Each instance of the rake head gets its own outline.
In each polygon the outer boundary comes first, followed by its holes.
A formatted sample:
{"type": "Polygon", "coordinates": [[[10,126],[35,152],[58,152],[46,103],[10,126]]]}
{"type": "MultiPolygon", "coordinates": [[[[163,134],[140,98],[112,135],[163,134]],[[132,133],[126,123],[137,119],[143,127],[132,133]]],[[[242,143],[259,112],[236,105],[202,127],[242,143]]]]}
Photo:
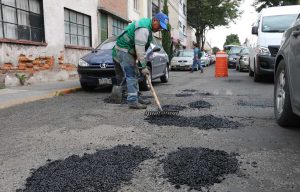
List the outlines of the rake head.
{"type": "Polygon", "coordinates": [[[179,114],[179,111],[146,111],[145,114],[145,116],[175,116],[179,114]]]}

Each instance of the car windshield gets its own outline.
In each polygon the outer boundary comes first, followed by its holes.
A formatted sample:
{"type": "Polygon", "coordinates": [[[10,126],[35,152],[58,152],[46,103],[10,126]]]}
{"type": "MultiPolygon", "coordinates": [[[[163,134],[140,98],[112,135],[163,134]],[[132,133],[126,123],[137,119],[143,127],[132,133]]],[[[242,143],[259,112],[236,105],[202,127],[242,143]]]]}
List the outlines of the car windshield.
{"type": "Polygon", "coordinates": [[[115,46],[116,42],[116,37],[111,37],[113,38],[110,38],[105,41],[96,48],[97,50],[101,49],[102,50],[109,50],[113,48],[115,46]]]}
{"type": "Polygon", "coordinates": [[[262,25],[262,32],[268,32],[270,33],[275,32],[273,33],[279,32],[283,32],[287,29],[293,24],[297,17],[297,15],[295,14],[292,14],[288,15],[282,15],[270,16],[266,16],[263,18],[262,25]]]}
{"type": "Polygon", "coordinates": [[[194,57],[194,52],[192,51],[179,51],[177,55],[175,56],[180,57],[194,57]]]}
{"type": "Polygon", "coordinates": [[[232,47],[230,50],[229,54],[236,54],[240,52],[242,48],[243,47],[232,47]]]}

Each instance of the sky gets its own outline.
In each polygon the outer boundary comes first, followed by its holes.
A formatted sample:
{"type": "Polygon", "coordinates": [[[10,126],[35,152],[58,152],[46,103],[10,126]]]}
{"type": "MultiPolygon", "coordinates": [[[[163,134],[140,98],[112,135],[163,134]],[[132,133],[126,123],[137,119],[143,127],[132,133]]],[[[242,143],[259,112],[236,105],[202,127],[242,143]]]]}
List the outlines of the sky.
{"type": "Polygon", "coordinates": [[[243,43],[247,37],[250,38],[252,37],[251,31],[252,25],[256,19],[258,14],[255,10],[255,9],[251,4],[255,1],[253,0],[244,0],[241,5],[239,9],[243,11],[243,13],[240,17],[235,20],[236,23],[232,23],[228,25],[230,26],[224,27],[217,27],[213,30],[209,30],[207,34],[207,40],[211,45],[213,47],[219,47],[221,50],[223,47],[223,45],[226,39],[226,36],[232,34],[237,34],[239,37],[241,43],[243,43]]]}

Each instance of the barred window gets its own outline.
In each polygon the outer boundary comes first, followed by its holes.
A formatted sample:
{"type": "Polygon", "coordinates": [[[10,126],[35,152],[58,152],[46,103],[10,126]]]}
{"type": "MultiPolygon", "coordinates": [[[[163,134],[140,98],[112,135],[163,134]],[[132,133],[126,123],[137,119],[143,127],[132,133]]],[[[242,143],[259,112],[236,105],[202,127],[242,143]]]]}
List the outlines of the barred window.
{"type": "Polygon", "coordinates": [[[135,10],[139,10],[139,0],[134,0],[134,8],[135,10]]]}
{"type": "Polygon", "coordinates": [[[113,21],[113,35],[116,36],[122,33],[122,32],[126,27],[127,25],[128,24],[118,19],[114,18],[113,21]]]}
{"type": "Polygon", "coordinates": [[[0,38],[5,38],[19,40],[27,40],[40,42],[44,42],[44,25],[42,9],[42,0],[0,0],[0,38]]]}
{"type": "Polygon", "coordinates": [[[71,45],[89,47],[91,46],[91,17],[87,15],[68,9],[65,8],[64,12],[65,16],[64,15],[65,29],[65,44],[67,45],[71,45]]]}

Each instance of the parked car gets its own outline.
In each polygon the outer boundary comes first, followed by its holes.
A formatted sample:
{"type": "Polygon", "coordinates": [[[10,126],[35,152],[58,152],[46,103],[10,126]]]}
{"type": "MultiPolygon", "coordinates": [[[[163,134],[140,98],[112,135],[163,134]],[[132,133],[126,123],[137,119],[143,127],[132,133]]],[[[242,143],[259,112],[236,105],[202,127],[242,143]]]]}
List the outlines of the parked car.
{"type": "Polygon", "coordinates": [[[277,55],[275,62],[275,74],[274,99],[274,110],[276,119],[278,124],[282,126],[296,125],[300,125],[300,61],[300,14],[299,14],[295,23],[295,24],[284,33],[281,46],[277,55]]]}
{"type": "Polygon", "coordinates": [[[192,49],[187,49],[189,50],[179,50],[173,58],[172,58],[170,67],[172,71],[173,70],[191,70],[193,64],[194,52],[192,49]]]}
{"type": "Polygon", "coordinates": [[[255,51],[251,52],[254,54],[250,54],[250,66],[249,75],[254,77],[254,81],[257,82],[261,81],[264,76],[274,76],[274,69],[275,59],[281,44],[281,39],[284,32],[287,29],[295,22],[297,17],[300,12],[300,5],[294,5],[292,6],[284,6],[264,8],[260,13],[256,22],[252,28],[252,33],[256,39],[252,45],[252,47],[255,51]]]}
{"type": "Polygon", "coordinates": [[[249,68],[249,48],[246,47],[242,49],[241,50],[237,55],[236,68],[237,71],[241,72],[245,70],[248,70],[249,68]]]}
{"type": "Polygon", "coordinates": [[[202,51],[201,64],[201,65],[206,67],[210,65],[210,58],[209,58],[207,53],[203,52],[202,51]]]}
{"type": "MultiPolygon", "coordinates": [[[[112,49],[116,42],[116,37],[111,37],[98,46],[98,47],[91,52],[84,56],[79,60],[78,67],[78,71],[81,85],[82,89],[87,90],[92,90],[100,86],[109,85],[116,83],[113,59],[112,58],[112,49]]],[[[169,76],[169,61],[167,53],[164,50],[158,40],[154,37],[149,48],[148,48],[147,52],[150,52],[152,49],[159,48],[159,51],[153,52],[150,56],[147,61],[147,65],[150,69],[152,80],[160,78],[163,83],[168,82],[169,76]]],[[[145,78],[142,75],[139,79],[140,90],[149,90],[149,86],[145,78]]]]}
{"type": "Polygon", "coordinates": [[[236,64],[238,57],[239,59],[238,53],[244,48],[240,46],[232,46],[229,52],[228,53],[228,68],[236,68],[236,64]]]}

